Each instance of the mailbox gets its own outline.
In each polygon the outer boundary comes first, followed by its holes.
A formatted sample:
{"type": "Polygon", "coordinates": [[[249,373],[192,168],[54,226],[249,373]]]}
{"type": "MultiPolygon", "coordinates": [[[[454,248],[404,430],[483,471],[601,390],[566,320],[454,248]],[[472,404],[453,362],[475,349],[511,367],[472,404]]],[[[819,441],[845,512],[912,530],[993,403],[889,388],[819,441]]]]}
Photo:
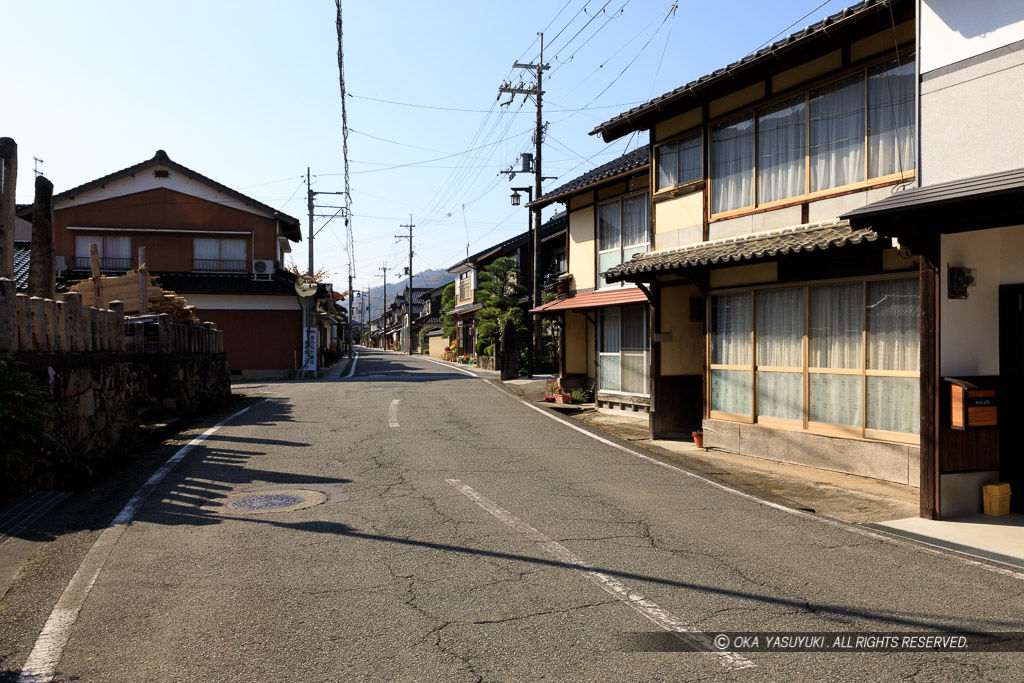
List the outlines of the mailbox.
{"type": "Polygon", "coordinates": [[[996,390],[991,387],[983,387],[963,379],[948,377],[944,379],[949,383],[951,407],[951,429],[962,430],[997,426],[997,401],[996,390]]]}

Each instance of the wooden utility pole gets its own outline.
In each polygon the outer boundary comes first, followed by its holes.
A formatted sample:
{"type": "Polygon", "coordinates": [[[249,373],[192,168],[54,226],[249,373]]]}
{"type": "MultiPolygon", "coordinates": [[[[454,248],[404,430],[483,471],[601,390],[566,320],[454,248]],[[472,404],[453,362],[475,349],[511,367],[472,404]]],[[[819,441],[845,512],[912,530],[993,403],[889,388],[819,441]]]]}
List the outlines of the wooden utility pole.
{"type": "MultiPolygon", "coordinates": [[[[534,71],[537,80],[533,87],[511,86],[510,81],[499,88],[499,92],[511,94],[513,98],[517,94],[534,97],[536,105],[536,125],[534,135],[534,144],[535,148],[533,170],[535,185],[533,196],[539,199],[542,195],[542,183],[544,179],[542,172],[542,146],[545,127],[543,122],[542,107],[543,88],[542,86],[543,72],[551,68],[543,61],[544,35],[540,32],[540,52],[537,64],[515,62],[513,67],[534,71]]],[[[533,223],[531,251],[531,309],[540,305],[540,271],[541,209],[531,209],[533,216],[533,223]]],[[[541,351],[540,319],[535,315],[531,316],[530,375],[535,372],[541,351]]]]}
{"type": "Polygon", "coordinates": [[[386,337],[387,315],[388,308],[386,284],[386,276],[389,269],[386,264],[378,270],[383,271],[383,285],[384,289],[382,311],[382,321],[380,333],[382,348],[387,348],[386,337]]]}

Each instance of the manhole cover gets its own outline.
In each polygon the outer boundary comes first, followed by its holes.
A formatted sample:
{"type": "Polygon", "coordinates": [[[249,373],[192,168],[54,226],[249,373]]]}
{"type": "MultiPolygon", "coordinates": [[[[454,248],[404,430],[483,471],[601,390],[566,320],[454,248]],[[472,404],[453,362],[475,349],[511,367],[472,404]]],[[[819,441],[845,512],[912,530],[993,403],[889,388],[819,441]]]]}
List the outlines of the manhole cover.
{"type": "Polygon", "coordinates": [[[286,494],[262,494],[260,495],[251,495],[231,502],[227,505],[233,509],[250,511],[261,510],[270,510],[294,506],[305,501],[301,496],[286,494]]]}
{"type": "Polygon", "coordinates": [[[278,488],[234,494],[217,502],[217,505],[221,505],[236,512],[247,514],[256,514],[278,512],[285,512],[310,508],[323,504],[328,498],[327,494],[321,491],[301,489],[286,489],[278,488]]]}

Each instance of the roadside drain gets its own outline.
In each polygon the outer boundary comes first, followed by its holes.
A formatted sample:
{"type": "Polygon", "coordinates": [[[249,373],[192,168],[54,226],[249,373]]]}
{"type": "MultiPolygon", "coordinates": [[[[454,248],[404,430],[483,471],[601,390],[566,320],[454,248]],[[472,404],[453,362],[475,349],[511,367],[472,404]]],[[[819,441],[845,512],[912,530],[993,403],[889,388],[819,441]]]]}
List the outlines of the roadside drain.
{"type": "Polygon", "coordinates": [[[222,505],[234,511],[247,514],[258,514],[276,512],[285,512],[310,508],[324,503],[329,498],[325,492],[300,489],[288,489],[234,494],[222,501],[222,505]]]}

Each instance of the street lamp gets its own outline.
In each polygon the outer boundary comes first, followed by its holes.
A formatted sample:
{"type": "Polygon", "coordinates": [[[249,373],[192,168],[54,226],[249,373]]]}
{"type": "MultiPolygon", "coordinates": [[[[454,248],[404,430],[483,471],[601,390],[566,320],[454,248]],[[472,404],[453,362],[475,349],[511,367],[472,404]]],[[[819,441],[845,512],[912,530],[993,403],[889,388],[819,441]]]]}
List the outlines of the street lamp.
{"type": "Polygon", "coordinates": [[[511,196],[511,206],[520,206],[520,194],[515,190],[511,196]]]}

